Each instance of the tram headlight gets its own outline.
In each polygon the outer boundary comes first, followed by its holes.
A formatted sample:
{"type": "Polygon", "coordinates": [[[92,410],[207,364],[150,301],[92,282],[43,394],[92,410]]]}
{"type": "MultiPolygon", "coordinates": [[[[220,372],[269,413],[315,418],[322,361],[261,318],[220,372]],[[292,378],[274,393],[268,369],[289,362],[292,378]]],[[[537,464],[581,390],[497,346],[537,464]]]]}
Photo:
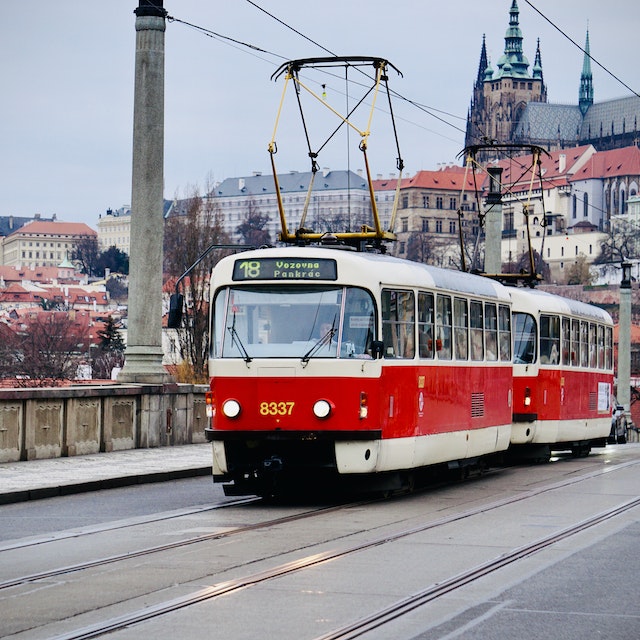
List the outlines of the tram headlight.
{"type": "Polygon", "coordinates": [[[331,413],[333,407],[331,403],[326,400],[322,399],[316,401],[313,406],[313,412],[316,417],[320,419],[324,419],[328,418],[331,413]]]}
{"type": "Polygon", "coordinates": [[[233,399],[229,399],[224,402],[222,406],[222,411],[225,416],[232,419],[238,417],[241,411],[241,405],[237,400],[233,399]]]}

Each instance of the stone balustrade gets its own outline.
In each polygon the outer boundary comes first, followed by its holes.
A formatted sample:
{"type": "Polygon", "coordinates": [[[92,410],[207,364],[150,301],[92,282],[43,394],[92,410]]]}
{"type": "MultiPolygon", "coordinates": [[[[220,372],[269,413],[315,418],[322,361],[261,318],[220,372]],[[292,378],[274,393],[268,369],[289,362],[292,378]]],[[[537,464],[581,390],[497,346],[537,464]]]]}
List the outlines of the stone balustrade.
{"type": "Polygon", "coordinates": [[[0,462],[7,462],[73,456],[118,450],[201,443],[205,443],[204,429],[206,424],[205,399],[206,385],[174,384],[112,384],[112,385],[78,386],[54,388],[4,389],[0,391],[0,462]]]}

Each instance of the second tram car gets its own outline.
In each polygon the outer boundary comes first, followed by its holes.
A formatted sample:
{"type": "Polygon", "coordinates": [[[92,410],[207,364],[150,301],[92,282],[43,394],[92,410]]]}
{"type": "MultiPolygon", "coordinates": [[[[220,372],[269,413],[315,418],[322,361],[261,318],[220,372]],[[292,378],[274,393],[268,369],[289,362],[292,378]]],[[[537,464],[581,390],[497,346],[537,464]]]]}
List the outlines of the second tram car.
{"type": "Polygon", "coordinates": [[[413,470],[442,463],[462,466],[507,449],[511,439],[512,407],[511,299],[507,288],[496,281],[466,273],[449,271],[380,254],[318,247],[285,247],[250,251],[224,258],[216,266],[211,277],[210,390],[206,397],[211,424],[205,431],[213,446],[213,480],[225,483],[226,494],[271,494],[302,479],[365,478],[368,488],[401,488],[411,484],[413,470]]]}
{"type": "Polygon", "coordinates": [[[514,363],[513,368],[514,403],[511,441],[516,453],[525,453],[539,459],[547,459],[553,450],[571,450],[574,455],[587,455],[593,446],[605,446],[611,423],[611,404],[613,377],[613,323],[608,313],[597,307],[537,290],[514,288],[509,290],[513,304],[514,363]]]}

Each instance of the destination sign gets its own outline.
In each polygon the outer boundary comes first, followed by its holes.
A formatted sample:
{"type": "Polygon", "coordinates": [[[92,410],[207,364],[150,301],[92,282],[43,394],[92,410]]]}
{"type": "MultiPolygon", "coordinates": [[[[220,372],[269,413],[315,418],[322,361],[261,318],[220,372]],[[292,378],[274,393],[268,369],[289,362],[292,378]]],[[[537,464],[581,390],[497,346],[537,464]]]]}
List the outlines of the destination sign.
{"type": "Polygon", "coordinates": [[[235,281],[264,280],[337,280],[337,268],[335,259],[262,258],[248,260],[239,259],[235,261],[232,278],[235,281]]]}

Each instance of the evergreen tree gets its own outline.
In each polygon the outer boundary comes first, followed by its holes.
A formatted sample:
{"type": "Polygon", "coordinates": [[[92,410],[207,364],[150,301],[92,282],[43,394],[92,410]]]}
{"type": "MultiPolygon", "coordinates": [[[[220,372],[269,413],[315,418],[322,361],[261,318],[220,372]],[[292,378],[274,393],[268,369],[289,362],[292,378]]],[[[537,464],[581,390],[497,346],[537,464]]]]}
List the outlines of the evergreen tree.
{"type": "Polygon", "coordinates": [[[117,325],[112,316],[108,316],[104,329],[98,331],[97,335],[99,336],[100,340],[99,346],[101,351],[118,352],[124,352],[125,348],[125,345],[117,325]]]}

